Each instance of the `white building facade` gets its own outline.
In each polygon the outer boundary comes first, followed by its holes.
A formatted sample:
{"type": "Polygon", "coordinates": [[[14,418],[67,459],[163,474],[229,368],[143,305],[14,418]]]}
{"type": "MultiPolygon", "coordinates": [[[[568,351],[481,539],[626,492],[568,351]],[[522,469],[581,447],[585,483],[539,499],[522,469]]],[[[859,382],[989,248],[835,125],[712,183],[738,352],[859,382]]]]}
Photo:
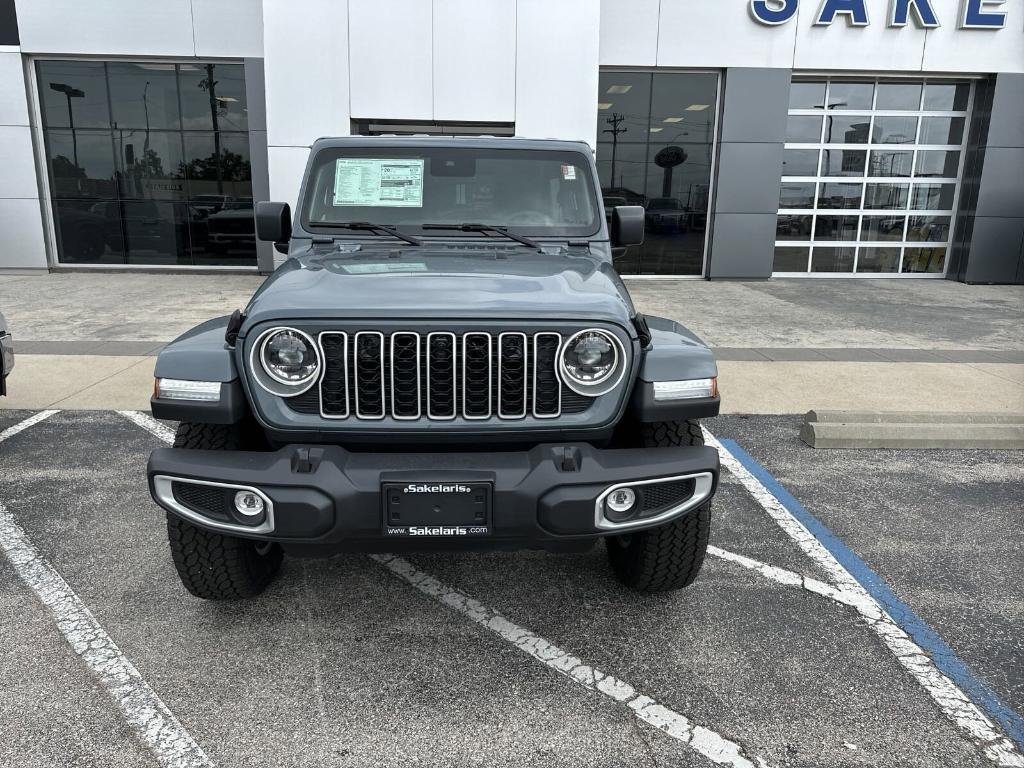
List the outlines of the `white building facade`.
{"type": "Polygon", "coordinates": [[[616,257],[623,275],[754,279],[774,276],[925,277],[1015,284],[1024,277],[1024,0],[288,0],[0,0],[0,232],[0,271],[81,268],[273,269],[275,252],[252,238],[252,200],[294,201],[310,145],[317,137],[365,133],[495,134],[584,140],[595,148],[606,205],[637,204],[647,208],[647,242],[616,257]]]}

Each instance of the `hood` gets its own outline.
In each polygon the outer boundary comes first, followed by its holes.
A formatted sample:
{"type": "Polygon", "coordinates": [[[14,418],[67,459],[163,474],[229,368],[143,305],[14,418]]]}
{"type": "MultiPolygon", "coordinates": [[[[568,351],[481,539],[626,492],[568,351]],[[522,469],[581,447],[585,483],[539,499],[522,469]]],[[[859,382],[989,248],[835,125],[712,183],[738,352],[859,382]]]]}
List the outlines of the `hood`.
{"type": "Polygon", "coordinates": [[[292,257],[268,278],[247,306],[246,328],[258,322],[296,318],[452,318],[520,318],[607,321],[631,330],[631,319],[635,312],[627,292],[611,264],[581,248],[553,254],[534,252],[519,248],[504,250],[479,250],[469,253],[425,247],[396,250],[366,249],[353,253],[319,256],[310,251],[292,257]]]}

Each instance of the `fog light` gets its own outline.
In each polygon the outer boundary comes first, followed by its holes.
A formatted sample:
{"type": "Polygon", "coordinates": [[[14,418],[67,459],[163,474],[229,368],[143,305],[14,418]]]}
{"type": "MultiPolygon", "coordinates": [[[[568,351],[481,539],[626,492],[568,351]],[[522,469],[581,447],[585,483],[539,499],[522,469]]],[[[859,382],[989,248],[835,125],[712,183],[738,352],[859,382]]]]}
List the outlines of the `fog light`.
{"type": "Polygon", "coordinates": [[[246,517],[257,517],[263,514],[265,506],[263,499],[257,494],[252,491],[244,490],[236,493],[234,500],[234,504],[238,513],[246,517]]]}
{"type": "Polygon", "coordinates": [[[609,494],[605,500],[605,504],[610,511],[621,514],[630,511],[633,507],[636,501],[636,493],[630,488],[621,488],[613,491],[609,494]]]}

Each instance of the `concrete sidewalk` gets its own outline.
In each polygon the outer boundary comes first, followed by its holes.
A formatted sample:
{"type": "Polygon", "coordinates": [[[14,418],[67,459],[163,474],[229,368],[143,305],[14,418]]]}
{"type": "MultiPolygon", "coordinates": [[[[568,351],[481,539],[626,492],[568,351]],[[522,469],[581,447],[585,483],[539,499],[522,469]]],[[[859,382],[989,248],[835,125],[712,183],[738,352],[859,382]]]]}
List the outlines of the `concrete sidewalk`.
{"type": "MultiPolygon", "coordinates": [[[[627,283],[639,310],[682,321],[716,350],[725,413],[798,413],[813,409],[1024,412],[1024,288],[1017,286],[972,286],[940,280],[778,280],[754,283],[634,280],[627,283]]],[[[263,279],[250,274],[131,274],[87,272],[26,276],[0,276],[0,310],[7,316],[15,336],[17,365],[1,408],[146,409],[151,391],[153,357],[163,344],[200,322],[243,306],[263,279]]]]}
{"type": "MultiPolygon", "coordinates": [[[[721,348],[808,349],[1024,350],[1024,286],[979,286],[940,280],[847,279],[843,280],[796,279],[753,282],[627,279],[631,294],[643,312],[679,319],[712,346],[721,348]]],[[[243,306],[264,278],[250,274],[63,272],[36,276],[0,274],[0,307],[20,341],[104,341],[163,342],[174,338],[199,322],[243,306]]]]}

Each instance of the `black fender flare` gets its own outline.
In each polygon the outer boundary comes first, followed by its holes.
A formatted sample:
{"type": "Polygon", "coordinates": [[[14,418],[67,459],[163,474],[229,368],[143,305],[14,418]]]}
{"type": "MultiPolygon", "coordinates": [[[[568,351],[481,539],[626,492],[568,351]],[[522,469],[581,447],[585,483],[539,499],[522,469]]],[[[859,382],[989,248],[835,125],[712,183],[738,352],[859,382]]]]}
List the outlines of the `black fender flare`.
{"type": "Polygon", "coordinates": [[[718,379],[717,364],[711,351],[699,338],[683,325],[670,319],[647,315],[644,319],[650,334],[650,343],[643,351],[643,358],[629,404],[629,411],[635,419],[642,422],[677,421],[712,417],[718,415],[720,408],[720,399],[716,393],[714,397],[668,401],[659,401],[654,398],[654,382],[712,378],[718,379]]]}
{"type": "Polygon", "coordinates": [[[154,373],[156,378],[214,382],[221,383],[219,401],[199,401],[173,400],[154,396],[151,400],[151,410],[154,417],[160,419],[218,424],[233,424],[242,421],[250,410],[239,376],[235,360],[235,349],[224,340],[230,319],[228,315],[206,321],[181,335],[165,347],[158,356],[154,373]]]}

